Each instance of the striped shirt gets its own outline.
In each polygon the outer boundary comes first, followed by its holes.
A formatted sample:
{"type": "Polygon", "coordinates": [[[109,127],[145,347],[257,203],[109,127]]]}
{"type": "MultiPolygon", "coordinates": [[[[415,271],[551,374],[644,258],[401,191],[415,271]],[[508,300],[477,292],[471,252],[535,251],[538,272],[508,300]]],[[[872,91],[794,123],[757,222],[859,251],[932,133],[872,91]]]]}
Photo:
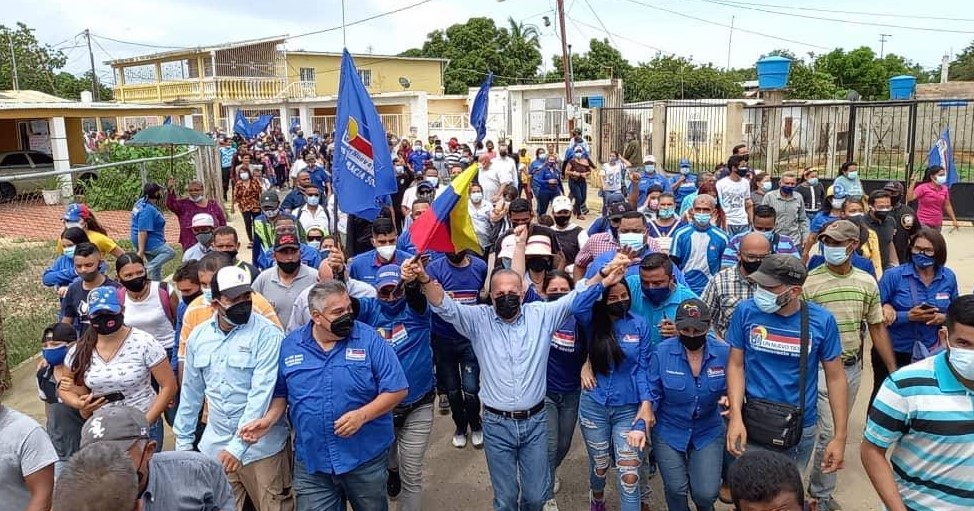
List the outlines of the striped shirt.
{"type": "Polygon", "coordinates": [[[838,325],[842,346],[842,359],[854,359],[858,357],[863,346],[862,329],[863,322],[869,325],[883,323],[882,307],[878,285],[873,277],[860,269],[852,268],[850,273],[842,275],[830,271],[827,265],[822,265],[810,271],[803,287],[804,299],[821,305],[834,315],[838,325]]]}
{"type": "Polygon", "coordinates": [[[906,507],[911,510],[966,510],[974,508],[974,459],[971,454],[974,449],[974,391],[966,388],[953,374],[948,366],[947,356],[944,352],[898,370],[883,383],[870,409],[863,439],[883,449],[892,448],[891,465],[900,495],[906,507]]]}
{"type": "MultiPolygon", "coordinates": [[[[721,257],[721,264],[724,268],[737,265],[740,245],[744,237],[755,231],[738,234],[732,237],[728,243],[727,247],[721,257]]],[[[800,248],[796,246],[792,238],[786,235],[776,234],[772,239],[772,254],[786,254],[795,256],[797,258],[801,257],[800,248]]]]}
{"type": "Polygon", "coordinates": [[[754,291],[754,286],[741,272],[738,266],[722,268],[710,281],[701,296],[701,300],[705,302],[711,312],[714,332],[723,340],[732,316],[738,304],[743,300],[752,299],[754,291]]]}

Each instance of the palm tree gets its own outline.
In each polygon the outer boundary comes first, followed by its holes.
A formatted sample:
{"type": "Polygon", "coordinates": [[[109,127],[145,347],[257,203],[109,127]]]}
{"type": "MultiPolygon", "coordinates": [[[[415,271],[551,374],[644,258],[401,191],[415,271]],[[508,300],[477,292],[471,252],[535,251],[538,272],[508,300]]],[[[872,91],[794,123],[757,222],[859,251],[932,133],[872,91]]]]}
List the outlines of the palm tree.
{"type": "Polygon", "coordinates": [[[540,60],[540,51],[541,47],[538,28],[533,25],[526,25],[516,21],[512,17],[508,17],[508,49],[516,60],[515,75],[522,84],[526,75],[534,75],[537,71],[537,67],[540,62],[536,62],[531,55],[536,55],[540,60]]]}

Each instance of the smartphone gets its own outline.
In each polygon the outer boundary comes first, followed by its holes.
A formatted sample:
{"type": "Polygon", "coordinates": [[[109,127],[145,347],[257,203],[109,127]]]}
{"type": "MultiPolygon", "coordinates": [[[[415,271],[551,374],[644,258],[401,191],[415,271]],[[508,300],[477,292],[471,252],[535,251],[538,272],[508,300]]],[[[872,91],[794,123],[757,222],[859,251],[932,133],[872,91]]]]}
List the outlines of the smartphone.
{"type": "Polygon", "coordinates": [[[917,306],[920,308],[926,310],[935,310],[939,309],[935,306],[926,303],[922,303],[917,306]]]}
{"type": "Polygon", "coordinates": [[[92,400],[93,401],[103,398],[105,399],[106,403],[109,403],[121,401],[125,398],[124,397],[123,393],[117,391],[108,394],[99,396],[95,396],[92,400]]]}

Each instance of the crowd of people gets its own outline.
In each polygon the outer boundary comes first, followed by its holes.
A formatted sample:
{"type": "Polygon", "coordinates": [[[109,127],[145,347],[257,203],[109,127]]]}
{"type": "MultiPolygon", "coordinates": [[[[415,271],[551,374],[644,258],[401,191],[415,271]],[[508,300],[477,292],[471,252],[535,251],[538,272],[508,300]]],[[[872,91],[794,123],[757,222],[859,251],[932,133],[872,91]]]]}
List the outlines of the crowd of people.
{"type": "Polygon", "coordinates": [[[123,251],[83,203],[67,207],[57,258],[43,277],[61,300],[59,321],[43,329],[37,389],[48,410],[46,428],[10,408],[0,407],[0,444],[15,442],[0,461],[2,509],[55,509],[164,509],[345,510],[422,509],[425,468],[435,414],[449,415],[455,427],[450,446],[485,450],[495,510],[557,510],[561,466],[575,439],[584,443],[591,511],[606,510],[606,493],[616,492],[621,511],[649,510],[652,478],[660,476],[667,510],[713,510],[718,499],[742,509],[841,510],[834,492],[846,459],[850,417],[868,358],[874,375],[861,457],[877,493],[888,509],[965,509],[974,505],[969,486],[974,367],[974,295],[961,296],[941,231],[946,215],[957,229],[942,167],[928,168],[919,183],[890,182],[868,194],[852,161],[827,188],[814,168],[774,176],[750,167],[744,144],[711,172],[683,158],[672,173],[640,149],[634,133],[600,165],[579,131],[564,148],[517,149],[508,141],[470,144],[388,137],[399,187],[376,220],[341,213],[331,184],[334,138],[296,128],[286,135],[275,129],[252,140],[219,138],[225,191],[205,195],[202,183],[190,182],[181,197],[174,184],[146,184],[132,211],[131,252],[123,251]],[[467,207],[481,250],[454,253],[418,252],[408,229],[457,174],[473,164],[480,168],[467,207]],[[164,208],[178,220],[182,263],[169,278],[161,270],[176,254],[166,236],[164,208]],[[242,214],[245,233],[227,224],[224,205],[242,214]],[[596,187],[602,203],[589,212],[587,186],[596,187]],[[174,432],[175,450],[163,451],[165,423],[174,432]],[[595,213],[590,228],[577,224],[595,213]],[[246,242],[250,263],[239,257],[246,242]]]}

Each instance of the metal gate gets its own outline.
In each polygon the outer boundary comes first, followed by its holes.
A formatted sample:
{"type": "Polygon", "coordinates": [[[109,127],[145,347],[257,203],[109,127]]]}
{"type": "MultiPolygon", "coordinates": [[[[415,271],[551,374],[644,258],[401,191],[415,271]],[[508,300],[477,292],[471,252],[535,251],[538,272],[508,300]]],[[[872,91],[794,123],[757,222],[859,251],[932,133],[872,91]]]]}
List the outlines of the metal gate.
{"type": "Polygon", "coordinates": [[[726,158],[724,144],[726,135],[727,103],[722,100],[712,101],[691,101],[666,102],[664,154],[657,155],[658,161],[665,169],[677,170],[680,159],[688,159],[694,167],[699,169],[720,163],[726,158]]]}

